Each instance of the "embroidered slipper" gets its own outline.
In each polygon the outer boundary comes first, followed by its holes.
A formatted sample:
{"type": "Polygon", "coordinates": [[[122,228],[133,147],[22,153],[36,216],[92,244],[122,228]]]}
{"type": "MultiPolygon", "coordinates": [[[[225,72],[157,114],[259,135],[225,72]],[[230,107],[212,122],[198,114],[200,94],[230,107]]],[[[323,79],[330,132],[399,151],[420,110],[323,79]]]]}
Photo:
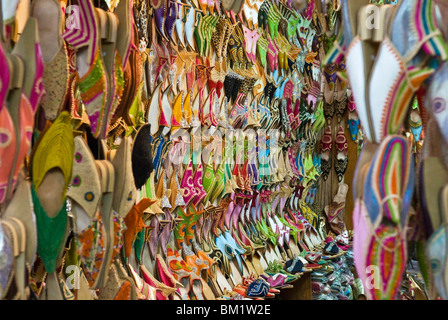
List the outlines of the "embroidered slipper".
{"type": "Polygon", "coordinates": [[[38,234],[38,254],[42,259],[48,273],[53,273],[56,269],[56,261],[65,240],[64,235],[66,231],[67,223],[67,217],[65,197],[67,188],[70,182],[74,150],[74,140],[70,120],[70,115],[66,112],[62,112],[57,119],[43,135],[35,146],[33,156],[31,160],[32,164],[32,194],[38,234]],[[55,195],[55,189],[59,191],[55,195]]]}
{"type": "Polygon", "coordinates": [[[106,99],[104,107],[103,116],[100,122],[100,138],[105,139],[109,130],[112,118],[120,101],[124,86],[123,71],[122,64],[116,50],[117,34],[119,22],[117,16],[111,12],[107,12],[99,8],[95,8],[95,13],[98,24],[98,29],[101,40],[101,55],[103,60],[103,64],[105,68],[107,83],[107,88],[106,99]]]}
{"type": "Polygon", "coordinates": [[[78,76],[77,80],[82,100],[89,118],[94,138],[100,135],[107,97],[108,89],[108,81],[106,73],[106,68],[103,61],[101,51],[101,37],[99,21],[94,7],[90,0],[78,0],[80,20],[80,25],[69,29],[64,32],[62,36],[66,42],[73,46],[76,50],[76,68],[78,76]]]}
{"type": "Polygon", "coordinates": [[[183,288],[185,286],[181,283],[180,283],[169,269],[165,261],[160,254],[157,254],[156,259],[156,265],[157,275],[155,275],[161,282],[170,287],[175,288],[177,289],[176,293],[180,293],[179,288],[183,288]]]}
{"type": "Polygon", "coordinates": [[[147,124],[141,126],[136,135],[134,141],[132,152],[132,170],[134,178],[136,188],[139,189],[146,183],[150,175],[154,168],[153,157],[152,153],[151,140],[151,125],[147,124]]]}
{"type": "Polygon", "coordinates": [[[173,250],[170,246],[167,249],[167,263],[169,267],[173,273],[174,278],[184,286],[180,288],[181,300],[190,300],[189,293],[191,290],[192,281],[191,277],[193,273],[191,268],[185,262],[180,256],[177,250],[173,250]]]}
{"type": "Polygon", "coordinates": [[[347,155],[348,151],[348,144],[344,129],[340,125],[338,131],[335,141],[337,152],[335,156],[335,169],[339,183],[343,182],[345,172],[347,168],[348,164],[348,159],[347,155]]]}
{"type": "Polygon", "coordinates": [[[72,170],[71,183],[69,190],[68,188],[67,196],[71,201],[71,211],[73,215],[75,232],[79,233],[85,230],[91,223],[93,218],[99,207],[99,204],[101,200],[101,185],[94,158],[85,140],[80,136],[76,136],[74,139],[74,158],[72,170]]]}
{"type": "MultiPolygon", "coordinates": [[[[131,49],[126,62],[123,57],[120,56],[120,43],[123,24],[119,23],[118,28],[117,51],[115,65],[116,63],[117,75],[119,77],[122,70],[123,76],[123,80],[119,80],[124,82],[123,91],[121,94],[121,100],[116,108],[111,121],[112,126],[108,130],[112,130],[113,126],[122,118],[127,126],[134,126],[133,120],[130,115],[130,110],[138,95],[138,91],[142,85],[140,80],[143,74],[143,67],[142,69],[143,59],[141,53],[137,48],[139,45],[139,37],[137,27],[134,23],[133,28],[133,40],[131,44],[131,49]]],[[[120,94],[118,89],[118,94],[120,94]]]]}
{"type": "Polygon", "coordinates": [[[331,152],[333,145],[333,140],[330,126],[327,126],[327,127],[322,138],[321,145],[321,162],[322,176],[326,182],[326,180],[327,180],[331,171],[332,165],[332,161],[331,152]]]}
{"type": "Polygon", "coordinates": [[[370,249],[367,255],[366,265],[375,265],[380,267],[380,285],[366,291],[372,299],[395,299],[399,286],[399,281],[406,266],[406,256],[405,227],[407,226],[410,206],[415,179],[414,160],[412,155],[411,148],[406,139],[400,136],[390,136],[383,141],[374,157],[366,178],[364,194],[366,207],[373,227],[370,242],[370,249]],[[388,170],[384,171],[387,166],[388,170]]]}
{"type": "Polygon", "coordinates": [[[134,181],[132,163],[131,159],[132,155],[132,137],[125,137],[122,141],[112,161],[115,169],[115,182],[114,191],[118,196],[114,197],[112,205],[115,211],[119,213],[122,218],[125,218],[135,201],[137,194],[136,186],[134,181]]]}
{"type": "Polygon", "coordinates": [[[43,61],[43,77],[42,79],[46,94],[43,96],[40,104],[45,113],[45,118],[49,120],[54,121],[63,108],[65,104],[68,91],[69,73],[68,51],[65,42],[61,37],[64,20],[62,16],[62,10],[60,2],[56,0],[40,0],[32,2],[31,9],[31,14],[37,21],[38,28],[43,61]]]}

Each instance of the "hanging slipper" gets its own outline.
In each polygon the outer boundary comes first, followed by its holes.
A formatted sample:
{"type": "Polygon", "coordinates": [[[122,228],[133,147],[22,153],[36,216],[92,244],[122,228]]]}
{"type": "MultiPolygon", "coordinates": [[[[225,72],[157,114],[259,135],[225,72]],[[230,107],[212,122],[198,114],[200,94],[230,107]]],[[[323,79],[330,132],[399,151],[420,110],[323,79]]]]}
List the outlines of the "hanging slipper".
{"type": "Polygon", "coordinates": [[[146,183],[150,175],[154,168],[151,145],[150,137],[151,131],[151,125],[145,123],[138,131],[135,137],[132,152],[132,170],[134,178],[136,188],[139,189],[146,183]]]}
{"type": "Polygon", "coordinates": [[[91,223],[94,216],[98,209],[101,198],[101,184],[97,169],[95,164],[95,160],[86,142],[80,135],[74,138],[75,146],[74,151],[74,158],[72,170],[71,183],[70,187],[67,193],[68,198],[71,200],[71,211],[73,215],[74,223],[75,233],[79,233],[85,230],[91,223]]]}
{"type": "Polygon", "coordinates": [[[374,157],[365,181],[364,199],[369,217],[372,225],[371,236],[369,242],[369,251],[366,255],[366,266],[373,265],[379,268],[379,282],[372,288],[366,291],[371,299],[395,299],[401,278],[406,266],[406,238],[405,229],[407,225],[410,206],[415,179],[414,161],[409,144],[406,139],[400,136],[388,136],[380,146],[374,157]]]}
{"type": "Polygon", "coordinates": [[[42,85],[43,63],[38,34],[37,21],[31,17],[27,21],[21,37],[15,46],[12,53],[9,57],[12,64],[11,85],[10,89],[15,88],[18,90],[11,90],[7,106],[13,123],[15,128],[16,146],[15,155],[10,155],[14,160],[14,166],[10,172],[9,181],[8,196],[11,196],[16,184],[19,172],[22,168],[24,160],[31,146],[32,130],[34,123],[35,113],[42,96],[45,92],[42,85]],[[27,75],[25,78],[25,71],[27,75]]]}
{"type": "Polygon", "coordinates": [[[134,205],[125,217],[124,221],[127,227],[123,234],[125,255],[126,258],[130,257],[132,246],[138,233],[142,231],[145,225],[142,219],[143,214],[146,209],[156,201],[146,198],[142,198],[138,204],[134,205]]]}
{"type": "Polygon", "coordinates": [[[349,187],[345,183],[339,185],[338,192],[335,196],[331,204],[326,206],[325,207],[325,212],[327,216],[329,224],[334,232],[338,235],[342,233],[346,228],[345,224],[341,216],[341,214],[345,207],[346,199],[349,187]]]}
{"type": "MultiPolygon", "coordinates": [[[[134,125],[129,113],[129,112],[138,93],[141,78],[143,73],[142,62],[142,58],[140,52],[137,48],[139,44],[138,30],[136,24],[127,26],[128,21],[127,14],[124,13],[125,17],[124,19],[125,23],[122,23],[121,10],[115,12],[117,15],[120,22],[118,26],[118,36],[116,44],[117,52],[116,62],[117,76],[120,76],[121,71],[119,65],[121,63],[122,74],[123,80],[116,79],[124,82],[121,95],[121,100],[116,108],[111,121],[112,127],[122,118],[127,125],[130,126],[134,125]],[[132,40],[130,44],[128,44],[127,38],[130,31],[132,34],[132,40]],[[126,51],[130,48],[128,52],[126,51]]],[[[127,3],[123,3],[123,7],[127,5],[127,3]]],[[[117,92],[120,93],[119,89],[117,92]]]]}
{"type": "Polygon", "coordinates": [[[29,182],[25,180],[23,176],[20,176],[17,188],[13,196],[5,210],[2,217],[7,218],[14,218],[20,220],[24,225],[26,232],[26,248],[25,255],[27,264],[31,267],[33,267],[37,251],[37,232],[32,200],[31,194],[31,190],[29,182]]]}
{"type": "Polygon", "coordinates": [[[331,152],[333,145],[333,140],[330,126],[327,126],[327,127],[322,138],[321,145],[321,164],[322,176],[325,182],[327,180],[332,168],[332,161],[331,152]]]}
{"type": "Polygon", "coordinates": [[[23,60],[27,76],[23,85],[23,92],[28,99],[32,111],[34,114],[45,92],[42,80],[44,69],[44,62],[42,56],[41,46],[37,19],[30,17],[27,21],[19,40],[16,44],[12,52],[23,60]]]}
{"type": "Polygon", "coordinates": [[[348,111],[349,109],[348,120],[348,125],[350,133],[351,139],[354,141],[356,141],[360,127],[360,123],[359,118],[356,112],[356,103],[355,103],[353,95],[350,95],[347,105],[348,111]]]}
{"type": "Polygon", "coordinates": [[[90,0],[81,0],[78,2],[81,23],[81,27],[68,29],[62,36],[66,42],[73,46],[77,50],[76,55],[76,67],[78,75],[78,83],[82,100],[89,118],[94,138],[99,136],[104,114],[108,89],[108,84],[106,72],[106,68],[103,61],[101,51],[101,43],[100,24],[93,5],[90,0]]]}
{"type": "MultiPolygon", "coordinates": [[[[59,279],[55,272],[61,260],[69,230],[66,203],[66,191],[70,181],[74,150],[74,145],[72,129],[70,123],[70,115],[66,112],[62,112],[57,119],[39,138],[34,148],[31,161],[32,165],[32,182],[31,191],[36,219],[38,239],[38,246],[37,253],[43,262],[45,270],[50,278],[54,280],[55,293],[61,296],[59,279]]],[[[53,290],[47,290],[46,294],[52,294],[53,290]]]]}
{"type": "Polygon", "coordinates": [[[106,160],[97,160],[96,164],[100,179],[101,185],[102,198],[100,210],[101,220],[104,227],[103,231],[104,251],[104,256],[98,276],[96,280],[96,285],[93,287],[100,288],[106,286],[107,276],[113,257],[117,254],[116,245],[116,228],[115,221],[119,216],[115,214],[112,205],[114,194],[115,175],[114,168],[111,162],[106,160]]]}
{"type": "Polygon", "coordinates": [[[102,56],[105,69],[107,82],[107,88],[106,99],[104,107],[103,118],[101,119],[100,138],[105,139],[108,132],[112,117],[119,102],[120,102],[123,91],[124,84],[122,64],[116,52],[117,33],[119,22],[117,16],[111,12],[107,12],[99,8],[95,8],[95,14],[97,19],[99,35],[101,39],[101,56],[102,56]]]}
{"type": "Polygon", "coordinates": [[[347,155],[348,151],[348,144],[347,139],[345,135],[344,129],[340,125],[336,138],[335,143],[337,151],[335,158],[335,169],[339,183],[343,182],[345,172],[347,168],[348,164],[348,159],[347,155]]]}
{"type": "Polygon", "coordinates": [[[108,272],[107,283],[104,287],[99,290],[99,297],[98,295],[99,300],[131,300],[132,294],[132,285],[130,280],[126,279],[120,278],[120,275],[116,265],[112,264],[108,272]]]}
{"type": "Polygon", "coordinates": [[[42,55],[44,64],[43,75],[43,83],[46,93],[42,98],[41,105],[45,113],[45,118],[49,120],[54,121],[65,104],[68,91],[69,65],[68,60],[68,53],[65,42],[61,37],[64,20],[62,16],[62,9],[60,3],[55,0],[41,0],[32,2],[31,10],[31,14],[37,21],[41,43],[42,55]]]}
{"type": "Polygon", "coordinates": [[[172,272],[172,276],[176,279],[176,281],[182,284],[182,287],[179,288],[182,300],[190,300],[189,293],[191,289],[191,279],[192,270],[185,262],[180,256],[177,250],[174,250],[168,246],[167,251],[167,264],[172,272]]]}
{"type": "Polygon", "coordinates": [[[132,207],[135,201],[137,194],[132,168],[132,138],[130,137],[125,137],[122,141],[112,161],[115,169],[115,183],[114,190],[118,196],[114,197],[113,203],[113,207],[116,212],[120,214],[124,219],[132,207]]]}
{"type": "Polygon", "coordinates": [[[74,140],[70,123],[70,115],[66,112],[62,112],[57,119],[44,134],[35,146],[35,150],[32,159],[32,194],[38,234],[38,253],[44,262],[45,267],[48,273],[53,273],[56,269],[56,261],[63,244],[67,223],[67,217],[65,197],[67,188],[70,181],[74,150],[74,140]],[[55,194],[53,190],[60,190],[60,193],[55,194]]]}

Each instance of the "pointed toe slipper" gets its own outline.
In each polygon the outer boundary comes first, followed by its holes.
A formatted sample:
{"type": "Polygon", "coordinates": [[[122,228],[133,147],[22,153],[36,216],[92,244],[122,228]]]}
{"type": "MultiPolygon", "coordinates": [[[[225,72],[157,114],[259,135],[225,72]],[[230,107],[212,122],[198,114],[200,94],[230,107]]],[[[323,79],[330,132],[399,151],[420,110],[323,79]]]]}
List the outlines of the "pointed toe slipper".
{"type": "Polygon", "coordinates": [[[115,184],[114,191],[116,194],[112,204],[115,211],[119,213],[124,219],[134,204],[137,193],[132,168],[132,138],[127,136],[121,143],[112,161],[115,169],[115,184]]]}
{"type": "Polygon", "coordinates": [[[37,231],[31,192],[30,183],[21,176],[19,179],[17,188],[4,213],[3,218],[15,218],[20,220],[24,225],[26,232],[26,248],[25,255],[26,261],[30,267],[32,267],[36,258],[37,248],[37,231]]]}
{"type": "Polygon", "coordinates": [[[139,129],[135,138],[132,153],[132,169],[136,188],[139,189],[146,183],[150,175],[154,168],[151,146],[151,127],[149,124],[145,124],[139,129]]]}
{"type": "Polygon", "coordinates": [[[60,3],[56,0],[42,0],[33,2],[31,8],[31,14],[37,21],[44,66],[43,75],[43,85],[46,92],[42,99],[40,104],[45,113],[45,118],[49,120],[54,121],[62,109],[65,103],[68,90],[69,68],[68,53],[66,45],[61,36],[63,23],[62,10],[60,3]]]}
{"type": "Polygon", "coordinates": [[[32,188],[31,188],[37,227],[38,237],[38,253],[44,262],[47,272],[51,273],[55,271],[57,258],[64,243],[64,238],[67,227],[67,215],[65,198],[68,185],[70,181],[74,150],[74,140],[72,130],[70,123],[70,116],[67,112],[63,112],[44,134],[38,144],[36,144],[34,155],[32,159],[32,188]]]}
{"type": "Polygon", "coordinates": [[[71,201],[71,210],[74,216],[75,224],[75,231],[78,233],[86,229],[91,223],[94,216],[97,211],[101,198],[101,185],[94,158],[86,142],[80,135],[74,138],[75,147],[74,150],[74,159],[72,169],[71,184],[67,194],[71,201]]]}

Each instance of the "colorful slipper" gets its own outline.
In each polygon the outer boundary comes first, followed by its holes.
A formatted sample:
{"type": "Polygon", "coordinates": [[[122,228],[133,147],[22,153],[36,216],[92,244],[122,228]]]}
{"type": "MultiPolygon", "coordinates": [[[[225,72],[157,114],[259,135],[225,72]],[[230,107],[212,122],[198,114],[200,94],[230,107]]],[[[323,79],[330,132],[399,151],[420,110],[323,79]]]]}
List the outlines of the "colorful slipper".
{"type": "Polygon", "coordinates": [[[335,169],[339,183],[343,182],[345,172],[347,168],[348,164],[348,159],[347,155],[348,151],[348,144],[347,139],[345,135],[344,129],[340,125],[335,141],[337,152],[335,156],[335,169]]]}
{"type": "Polygon", "coordinates": [[[95,8],[90,0],[78,0],[80,20],[80,26],[74,27],[65,31],[62,36],[66,42],[73,46],[77,50],[76,55],[76,66],[78,77],[78,83],[82,100],[89,118],[92,131],[94,137],[99,137],[108,91],[108,84],[106,72],[101,52],[101,38],[98,19],[96,15],[95,8]]]}
{"type": "Polygon", "coordinates": [[[31,146],[32,130],[34,124],[35,112],[44,91],[42,84],[43,61],[40,51],[37,23],[33,17],[28,20],[21,37],[14,48],[13,54],[9,56],[12,66],[10,89],[15,89],[10,92],[7,107],[15,128],[16,148],[14,156],[14,166],[10,173],[9,180],[8,197],[11,197],[13,191],[20,171],[31,146]],[[24,77],[26,69],[27,77],[24,77]]]}
{"type": "Polygon", "coordinates": [[[380,283],[373,288],[366,291],[371,299],[394,299],[398,291],[401,278],[406,266],[406,253],[405,229],[407,225],[415,178],[414,161],[410,146],[405,138],[400,136],[390,136],[383,141],[374,157],[365,181],[364,197],[367,210],[372,226],[371,237],[369,241],[369,250],[367,254],[366,265],[374,265],[379,267],[380,277],[380,283]]]}
{"type": "Polygon", "coordinates": [[[71,211],[74,217],[75,226],[75,232],[79,233],[86,229],[91,223],[93,218],[99,207],[99,204],[101,200],[101,185],[94,158],[86,142],[81,136],[74,137],[74,158],[72,170],[71,184],[66,196],[71,199],[71,211]]]}
{"type": "Polygon", "coordinates": [[[32,194],[38,234],[38,254],[42,259],[48,273],[53,273],[56,269],[56,261],[62,247],[64,247],[64,237],[67,225],[66,196],[66,191],[70,182],[74,150],[74,140],[70,120],[70,115],[66,112],[62,112],[57,119],[43,135],[36,145],[34,154],[32,158],[32,194]],[[59,193],[54,191],[59,189],[59,193]]]}
{"type": "Polygon", "coordinates": [[[7,192],[10,173],[14,166],[14,157],[10,156],[15,153],[17,146],[16,130],[8,108],[7,109],[5,99],[8,92],[10,76],[9,67],[9,60],[7,59],[4,51],[2,45],[0,45],[0,67],[2,71],[1,80],[5,85],[0,91],[0,125],[1,131],[0,135],[2,143],[0,145],[0,160],[4,169],[0,171],[0,203],[6,202],[7,196],[7,192]]]}
{"type": "Polygon", "coordinates": [[[100,121],[101,125],[99,138],[105,139],[109,130],[112,118],[115,113],[117,107],[120,103],[124,87],[124,82],[122,64],[116,50],[117,33],[119,22],[117,16],[111,12],[107,12],[99,8],[95,8],[95,13],[98,23],[98,29],[101,40],[101,53],[108,83],[107,86],[106,100],[103,113],[103,117],[100,121]]]}

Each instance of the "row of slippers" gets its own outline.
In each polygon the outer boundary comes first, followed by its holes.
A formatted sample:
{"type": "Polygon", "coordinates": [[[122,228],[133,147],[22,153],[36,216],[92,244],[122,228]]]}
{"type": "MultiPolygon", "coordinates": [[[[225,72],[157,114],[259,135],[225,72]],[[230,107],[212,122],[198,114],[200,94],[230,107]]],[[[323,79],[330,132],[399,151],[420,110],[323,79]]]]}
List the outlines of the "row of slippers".
{"type": "MultiPolygon", "coordinates": [[[[47,182],[57,182],[61,184],[61,189],[64,189],[66,179],[61,179],[60,172],[44,172],[51,167],[40,167],[50,156],[62,162],[55,166],[66,174],[71,171],[69,166],[61,160],[64,155],[69,159],[72,153],[73,170],[70,176],[71,185],[67,193],[71,203],[71,214],[75,217],[73,226],[79,242],[85,245],[94,242],[89,236],[88,229],[100,231],[104,224],[104,234],[107,239],[103,239],[106,247],[104,259],[112,262],[113,254],[109,251],[114,251],[116,256],[119,245],[120,237],[114,238],[114,231],[119,233],[120,223],[115,223],[119,217],[115,212],[111,212],[111,206],[118,208],[116,212],[126,212],[132,204],[133,193],[132,182],[125,178],[124,170],[129,173],[129,162],[123,159],[129,159],[130,148],[129,141],[124,140],[122,146],[116,154],[113,162],[117,171],[114,177],[114,166],[106,160],[99,160],[95,161],[83,139],[79,135],[74,140],[74,145],[70,149],[70,118],[67,113],[62,113],[58,120],[43,133],[38,143],[32,159],[33,175],[33,184],[30,191],[33,201],[39,237],[37,251],[43,262],[46,271],[50,274],[54,273],[56,269],[56,257],[60,252],[66,230],[66,208],[64,203],[59,209],[60,202],[54,201],[61,196],[54,192],[54,184],[48,189],[47,182]],[[114,188],[121,190],[117,194],[125,195],[121,199],[110,196],[114,188]],[[99,204],[99,197],[102,197],[101,218],[95,211],[99,204]],[[96,170],[100,170],[101,182],[95,181],[95,174],[96,170]],[[51,226],[51,234],[49,238],[48,222],[51,226]],[[100,190],[91,190],[96,186],[101,186],[100,190]],[[48,240],[59,245],[50,246],[48,240]],[[48,215],[51,211],[52,218],[49,223],[48,215]],[[59,142],[55,144],[55,137],[60,138],[59,142]],[[50,148],[59,149],[55,154],[50,148]],[[61,158],[53,156],[58,153],[61,158]],[[89,225],[90,220],[96,221],[89,225]],[[35,191],[35,185],[39,185],[35,191]],[[89,213],[94,215],[92,218],[89,213]]],[[[147,201],[143,206],[140,200],[139,205],[134,206],[125,217],[125,221],[128,228],[124,233],[125,248],[132,244],[135,237],[132,228],[132,220],[155,201],[147,201]]],[[[100,286],[101,280],[105,282],[104,273],[108,271],[107,267],[102,267],[97,276],[94,271],[86,277],[93,282],[93,287],[100,286]]],[[[103,258],[103,252],[96,256],[82,256],[86,272],[92,271],[91,267],[103,258]]],[[[16,191],[15,200],[7,206],[12,211],[15,203],[27,198],[20,193],[16,191]]],[[[29,238],[26,247],[26,251],[33,252],[33,238],[29,238]]],[[[142,145],[138,136],[135,140],[136,150],[141,151],[142,145]]],[[[20,185],[23,190],[27,190],[27,184],[24,180],[20,185]]],[[[91,255],[87,247],[85,252],[91,255]]],[[[107,153],[104,149],[103,155],[107,153]]]]}
{"type": "MultiPolygon", "coordinates": [[[[33,167],[32,169],[33,179],[35,179],[35,174],[37,179],[35,182],[36,193],[37,199],[35,196],[36,202],[38,197],[41,202],[41,206],[45,209],[44,211],[51,216],[55,215],[55,217],[58,217],[57,222],[61,224],[64,219],[60,218],[64,215],[59,214],[64,210],[60,210],[63,206],[57,201],[41,201],[50,195],[50,198],[52,198],[51,194],[53,193],[48,190],[48,181],[53,182],[52,179],[55,179],[59,185],[61,185],[63,191],[67,188],[68,181],[68,177],[67,172],[69,167],[67,162],[60,166],[65,176],[65,179],[61,179],[60,173],[55,175],[53,178],[51,174],[47,174],[49,178],[45,184],[44,174],[46,176],[46,170],[53,169],[49,167],[44,168],[34,167],[34,163],[38,163],[38,160],[32,159],[33,167]],[[43,176],[39,176],[40,173],[43,176]],[[65,180],[64,183],[61,181],[65,180]]],[[[103,198],[103,202],[107,197],[106,206],[110,207],[111,191],[113,189],[112,185],[113,184],[111,177],[114,174],[111,174],[112,168],[109,163],[103,163],[98,165],[98,167],[101,172],[101,178],[105,180],[102,184],[103,190],[97,192],[99,190],[94,190],[95,192],[87,192],[82,195],[87,202],[93,202],[93,204],[98,203],[95,201],[99,201],[99,196],[97,195],[102,193],[103,198]]],[[[76,221],[78,230],[78,232],[85,229],[94,214],[91,213],[92,216],[86,215],[83,211],[87,212],[91,212],[91,211],[79,209],[81,208],[75,204],[72,208],[73,208],[73,212],[77,217],[76,221]]],[[[109,248],[118,246],[112,241],[111,233],[112,234],[113,225],[112,221],[116,218],[106,207],[105,210],[107,218],[104,222],[108,239],[107,244],[109,248]]],[[[85,179],[81,179],[81,176],[77,176],[75,175],[72,182],[72,186],[78,187],[81,183],[85,184],[85,179]]],[[[66,114],[62,114],[61,121],[59,122],[55,122],[56,126],[54,127],[59,127],[60,125],[67,124],[67,118],[66,114]]],[[[99,278],[99,280],[104,282],[105,272],[106,272],[104,267],[99,278]]],[[[64,155],[70,154],[70,147],[66,145],[67,149],[63,150],[61,154],[64,155]]],[[[114,204],[115,208],[120,207],[116,212],[128,212],[122,209],[120,204],[114,204]]],[[[82,162],[83,157],[75,154],[75,161],[82,162]]],[[[128,198],[133,199],[132,189],[129,193],[123,192],[124,195],[127,194],[128,198]]],[[[50,266],[49,268],[50,272],[55,268],[52,265],[54,261],[47,261],[50,266]]],[[[107,253],[106,261],[110,261],[112,258],[112,253],[107,253]]],[[[61,135],[60,139],[69,141],[68,137],[61,135]]],[[[97,183],[93,183],[92,186],[97,188],[98,184],[97,183]]],[[[56,254],[52,252],[48,255],[50,256],[56,254]]],[[[47,248],[42,248],[42,250],[50,249],[49,247],[47,248]]],[[[56,235],[62,239],[62,235],[56,235]]],[[[95,180],[94,174],[91,178],[95,180]]],[[[45,226],[45,221],[41,221],[45,226]]],[[[101,221],[97,223],[101,226],[101,221]]],[[[45,137],[46,133],[41,135],[45,137]]],[[[86,7],[89,3],[85,3],[86,7]]],[[[42,157],[42,153],[40,153],[40,157],[42,157]]],[[[79,202],[83,201],[80,198],[79,202]]],[[[56,250],[53,248],[51,249],[54,251],[56,250]]],[[[63,230],[60,227],[59,230],[63,230]]],[[[44,256],[47,254],[41,254],[44,256]]],[[[96,133],[94,131],[94,136],[96,133]]],[[[36,144],[39,145],[39,142],[36,144]]],[[[44,259],[49,258],[45,257],[44,259]]],[[[75,198],[78,196],[74,196],[75,198]]],[[[86,17],[83,18],[87,19],[86,17]]]]}
{"type": "MultiPolygon", "coordinates": [[[[349,78],[360,123],[364,129],[366,141],[358,162],[357,171],[354,181],[354,196],[356,204],[354,212],[355,230],[355,240],[354,247],[356,266],[361,274],[367,265],[382,265],[381,273],[395,276],[381,280],[381,290],[366,290],[369,299],[396,299],[400,282],[405,270],[407,236],[404,231],[409,227],[409,217],[411,213],[410,199],[413,193],[416,174],[426,165],[418,163],[419,169],[415,171],[415,159],[408,139],[402,135],[402,127],[409,125],[404,121],[411,112],[410,126],[415,140],[419,139],[422,128],[433,133],[425,137],[424,149],[439,143],[440,139],[435,132],[444,130],[435,126],[439,117],[432,108],[436,105],[437,97],[433,90],[424,103],[423,89],[429,84],[430,88],[438,87],[430,77],[435,73],[436,80],[438,71],[435,66],[446,64],[448,53],[446,42],[434,18],[436,7],[434,1],[425,2],[417,0],[403,1],[394,6],[384,5],[375,8],[367,1],[343,0],[344,16],[343,23],[344,35],[341,34],[333,49],[329,51],[324,63],[335,63],[345,57],[347,64],[347,75],[341,74],[342,79],[349,78]],[[378,28],[372,29],[367,28],[364,22],[370,9],[379,9],[379,21],[378,28]],[[420,121],[411,106],[417,93],[422,120],[431,119],[430,127],[420,121]],[[378,170],[386,167],[389,172],[400,170],[399,187],[396,178],[378,170]],[[393,253],[394,263],[390,264],[383,259],[384,250],[393,253]],[[422,31],[415,37],[405,32],[396,32],[400,29],[405,30],[413,29],[422,31]],[[409,78],[405,79],[412,72],[419,80],[411,83],[409,78]],[[429,60],[421,61],[416,59],[420,54],[427,55],[429,60]],[[386,249],[384,244],[392,240],[395,246],[386,249]],[[365,73],[359,73],[359,65],[364,66],[365,73]],[[404,12],[414,12],[411,18],[404,12]],[[376,57],[375,63],[371,65],[372,57],[376,57]],[[404,77],[399,81],[391,81],[400,77],[404,77]],[[394,92],[393,98],[388,94],[394,92]]],[[[420,184],[418,189],[439,190],[432,191],[439,195],[444,184],[435,184],[427,179],[425,185],[420,184]]],[[[427,203],[425,196],[420,194],[418,199],[423,203],[427,203]]],[[[438,206],[438,201],[433,199],[434,206],[438,206]]],[[[442,167],[438,172],[446,172],[442,167]]]]}
{"type": "MultiPolygon", "coordinates": [[[[80,252],[87,278],[92,287],[104,287],[108,270],[106,266],[119,252],[121,237],[121,232],[123,232],[124,248],[129,248],[134,242],[139,221],[145,210],[156,204],[157,200],[142,199],[137,205],[133,205],[137,192],[130,173],[134,164],[142,171],[151,172],[152,168],[144,167],[150,158],[149,152],[144,158],[134,157],[131,165],[131,143],[129,138],[124,140],[113,158],[112,162],[105,160],[95,160],[84,139],[80,136],[71,139],[72,132],[69,115],[63,111],[54,124],[46,128],[39,138],[33,150],[31,161],[32,182],[31,188],[25,180],[21,182],[13,200],[7,205],[7,211],[12,210],[17,203],[31,197],[36,217],[37,233],[37,250],[35,238],[27,238],[25,249],[31,257],[34,247],[42,261],[48,274],[53,274],[56,270],[56,261],[67,233],[67,209],[64,196],[61,204],[61,195],[54,191],[54,182],[61,186],[60,190],[66,190],[70,182],[67,196],[70,200],[70,212],[73,217],[73,227],[78,242],[77,247],[80,252]],[[120,219],[124,219],[127,229],[122,231],[123,224],[120,219]],[[106,260],[98,270],[98,261],[106,260]],[[97,250],[96,245],[100,248],[104,244],[103,250],[97,250]],[[96,210],[101,206],[100,213],[96,210]],[[28,192],[28,197],[23,195],[28,192]]],[[[134,149],[137,154],[148,149],[149,129],[147,125],[145,130],[140,130],[134,141],[134,149]]],[[[108,153],[104,148],[102,152],[104,158],[108,153]]],[[[102,146],[97,145],[92,149],[99,150],[102,146]]],[[[151,216],[160,209],[153,209],[151,216]]],[[[32,260],[27,263],[32,266],[32,260]]]]}
{"type": "MultiPolygon", "coordinates": [[[[116,15],[93,7],[92,2],[83,0],[79,2],[80,11],[81,27],[68,29],[62,36],[67,42],[76,49],[76,69],[78,73],[78,86],[81,92],[81,98],[85,105],[95,137],[100,135],[104,138],[108,131],[111,118],[119,107],[123,85],[123,70],[125,69],[130,50],[132,39],[132,29],[129,25],[131,7],[124,5],[116,7],[116,15]],[[102,75],[89,82],[92,78],[91,74],[94,70],[102,75]],[[89,36],[86,32],[87,26],[95,32],[89,36]],[[108,25],[117,27],[113,30],[106,29],[108,25]],[[106,60],[102,59],[98,52],[103,52],[106,60]],[[95,44],[92,39],[99,39],[95,44]],[[96,34],[102,37],[92,37],[96,34]],[[122,65],[117,62],[122,59],[122,65]],[[122,23],[117,23],[117,19],[122,23]]],[[[163,66],[159,64],[155,69],[159,70],[163,66]]],[[[151,96],[158,96],[157,92],[151,96]]],[[[177,61],[183,60],[177,57],[177,61]]],[[[179,93],[176,98],[179,99],[179,93]]]]}

